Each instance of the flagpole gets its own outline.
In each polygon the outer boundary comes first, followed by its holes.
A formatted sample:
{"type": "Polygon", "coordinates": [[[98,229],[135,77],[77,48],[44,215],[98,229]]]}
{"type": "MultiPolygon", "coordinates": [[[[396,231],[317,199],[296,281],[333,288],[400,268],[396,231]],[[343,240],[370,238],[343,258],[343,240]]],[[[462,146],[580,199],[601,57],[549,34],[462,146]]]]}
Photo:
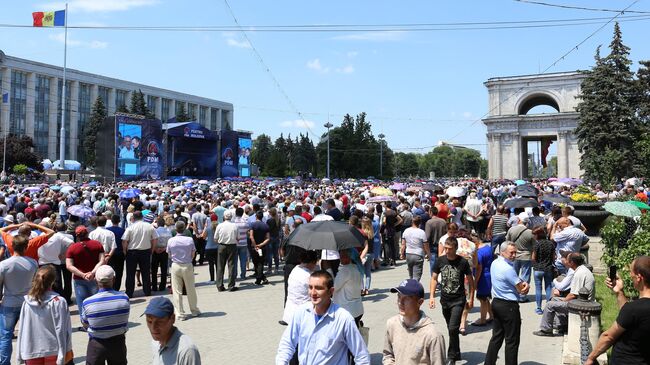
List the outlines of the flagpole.
{"type": "Polygon", "coordinates": [[[67,57],[67,39],[68,19],[67,21],[68,13],[68,4],[66,3],[64,18],[64,25],[65,29],[64,34],[64,53],[63,76],[63,80],[61,100],[61,122],[59,146],[60,163],[59,166],[60,169],[65,169],[65,148],[66,142],[65,138],[66,96],[66,79],[67,57]]]}

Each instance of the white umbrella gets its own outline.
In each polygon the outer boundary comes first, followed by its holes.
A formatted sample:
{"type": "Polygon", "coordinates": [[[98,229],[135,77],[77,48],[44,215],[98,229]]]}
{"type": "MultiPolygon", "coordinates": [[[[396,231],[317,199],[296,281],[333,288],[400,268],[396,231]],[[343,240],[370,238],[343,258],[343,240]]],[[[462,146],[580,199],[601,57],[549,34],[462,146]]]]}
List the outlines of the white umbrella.
{"type": "Polygon", "coordinates": [[[201,184],[207,184],[210,183],[206,180],[199,180],[198,183],[201,184]]]}
{"type": "Polygon", "coordinates": [[[185,189],[185,187],[183,186],[178,186],[174,188],[171,190],[174,192],[179,192],[185,189]]]}
{"type": "Polygon", "coordinates": [[[447,189],[447,195],[449,195],[451,197],[461,197],[465,195],[466,195],[466,189],[463,187],[457,186],[453,186],[447,189]]]}
{"type": "Polygon", "coordinates": [[[559,187],[566,187],[570,186],[570,185],[563,182],[558,181],[554,181],[550,183],[549,184],[549,185],[559,187]]]}

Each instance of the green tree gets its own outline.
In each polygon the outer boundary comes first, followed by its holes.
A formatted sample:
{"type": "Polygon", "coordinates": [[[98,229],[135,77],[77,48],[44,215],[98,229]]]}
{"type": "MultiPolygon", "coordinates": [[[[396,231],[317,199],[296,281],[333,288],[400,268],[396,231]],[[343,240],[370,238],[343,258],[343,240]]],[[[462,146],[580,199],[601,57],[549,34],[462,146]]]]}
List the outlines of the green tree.
{"type": "Polygon", "coordinates": [[[287,161],[286,148],[287,144],[285,139],[282,134],[277,138],[274,144],[268,162],[267,160],[266,171],[268,175],[278,177],[284,177],[287,172],[287,161]]]}
{"type": "Polygon", "coordinates": [[[131,113],[140,115],[145,116],[146,119],[155,119],[155,115],[153,114],[147,106],[145,100],[144,95],[141,90],[137,90],[132,92],[131,96],[130,109],[131,113]]]}
{"type": "Polygon", "coordinates": [[[179,107],[176,111],[176,122],[188,122],[194,120],[187,113],[184,103],[180,103],[179,107]]]}
{"type": "Polygon", "coordinates": [[[311,140],[308,135],[303,135],[302,132],[293,144],[294,151],[293,152],[293,166],[296,172],[302,172],[304,173],[315,172],[316,166],[316,150],[311,140]]]}
{"type": "Polygon", "coordinates": [[[418,158],[418,154],[414,153],[409,153],[397,152],[394,156],[394,168],[395,176],[401,177],[405,177],[414,176],[420,175],[420,170],[418,158]]]}
{"type": "MultiPolygon", "coordinates": [[[[41,165],[42,158],[34,152],[34,144],[32,138],[25,135],[18,136],[14,134],[8,134],[6,140],[7,144],[6,155],[4,156],[6,165],[8,171],[12,170],[13,166],[21,164],[33,169],[40,171],[42,171],[42,163],[41,165]]],[[[0,139],[0,151],[4,151],[4,139],[0,139]]]]}
{"type": "Polygon", "coordinates": [[[251,162],[257,165],[261,174],[267,174],[267,164],[270,158],[272,152],[273,146],[272,142],[269,136],[265,134],[260,134],[253,142],[251,154],[251,162]]]}
{"type": "Polygon", "coordinates": [[[93,106],[89,122],[85,125],[83,144],[85,155],[84,160],[87,167],[94,167],[96,164],[96,146],[98,133],[107,115],[107,111],[104,103],[101,97],[98,96],[93,106]]]}
{"type": "Polygon", "coordinates": [[[123,113],[130,113],[129,109],[125,104],[121,104],[116,108],[116,112],[123,113]]]}
{"type": "Polygon", "coordinates": [[[620,26],[616,22],[612,41],[609,46],[610,54],[602,58],[598,49],[595,56],[595,66],[587,72],[581,86],[581,101],[576,109],[580,114],[580,120],[575,132],[578,138],[578,146],[583,155],[579,166],[585,171],[585,177],[607,184],[612,183],[626,176],[633,176],[638,170],[638,155],[634,145],[640,134],[640,124],[636,114],[635,102],[637,89],[630,66],[629,48],[623,44],[620,26]]]}

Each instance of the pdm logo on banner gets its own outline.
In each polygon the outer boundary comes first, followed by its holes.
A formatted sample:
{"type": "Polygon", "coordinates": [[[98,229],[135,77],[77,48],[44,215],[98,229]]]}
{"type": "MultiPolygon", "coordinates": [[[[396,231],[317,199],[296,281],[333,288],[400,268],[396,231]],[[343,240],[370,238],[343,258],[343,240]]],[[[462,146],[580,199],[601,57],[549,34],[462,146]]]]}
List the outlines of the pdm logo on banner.
{"type": "Polygon", "coordinates": [[[140,177],[146,179],[160,179],[163,174],[163,168],[162,133],[162,124],[160,120],[144,120],[142,128],[142,149],[140,153],[140,162],[141,166],[140,177]]]}
{"type": "Polygon", "coordinates": [[[238,133],[233,131],[221,131],[221,177],[238,177],[238,162],[237,158],[238,154],[238,133]]]}

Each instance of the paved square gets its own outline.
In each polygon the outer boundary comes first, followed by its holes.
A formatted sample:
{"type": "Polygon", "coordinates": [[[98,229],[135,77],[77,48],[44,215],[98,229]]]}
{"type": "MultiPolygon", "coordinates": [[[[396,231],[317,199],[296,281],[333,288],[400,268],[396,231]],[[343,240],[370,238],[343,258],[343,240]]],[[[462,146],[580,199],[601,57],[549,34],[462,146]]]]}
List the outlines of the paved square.
{"type": "MultiPolygon", "coordinates": [[[[261,287],[253,284],[254,278],[238,283],[240,290],[236,292],[217,292],[216,287],[206,283],[209,278],[206,265],[195,268],[199,308],[204,314],[200,317],[176,323],[179,328],[194,339],[200,350],[203,364],[252,364],[257,365],[274,364],[278,342],[285,327],[278,324],[282,316],[283,302],[283,284],[281,275],[270,275],[271,285],[261,287]]],[[[369,351],[372,357],[372,364],[381,364],[386,319],[397,313],[396,295],[389,292],[389,288],[397,285],[407,277],[406,265],[402,264],[396,267],[373,272],[371,293],[364,298],[364,324],[370,328],[369,351]]],[[[531,334],[539,325],[540,316],[534,314],[534,284],[529,296],[533,302],[520,305],[523,320],[519,359],[520,364],[561,364],[562,337],[538,337],[531,334]]],[[[127,334],[128,361],[132,364],[151,364],[151,340],[144,317],[140,317],[147,303],[143,297],[132,299],[130,320],[131,326],[127,334]]],[[[482,364],[491,334],[491,327],[474,327],[467,325],[468,336],[461,337],[462,364],[482,364]]],[[[74,329],[73,340],[76,363],[84,363],[88,336],[74,329]]],[[[446,327],[440,308],[428,309],[428,299],[422,307],[436,324],[436,328],[447,337],[446,327]]],[[[470,322],[478,318],[478,300],[469,318],[470,322]]],[[[73,329],[79,326],[79,318],[73,305],[73,329]]],[[[424,278],[423,285],[428,289],[429,279],[424,278]]],[[[503,358],[503,346],[499,357],[503,358]]],[[[142,295],[141,291],[136,291],[136,295],[142,295]]]]}

